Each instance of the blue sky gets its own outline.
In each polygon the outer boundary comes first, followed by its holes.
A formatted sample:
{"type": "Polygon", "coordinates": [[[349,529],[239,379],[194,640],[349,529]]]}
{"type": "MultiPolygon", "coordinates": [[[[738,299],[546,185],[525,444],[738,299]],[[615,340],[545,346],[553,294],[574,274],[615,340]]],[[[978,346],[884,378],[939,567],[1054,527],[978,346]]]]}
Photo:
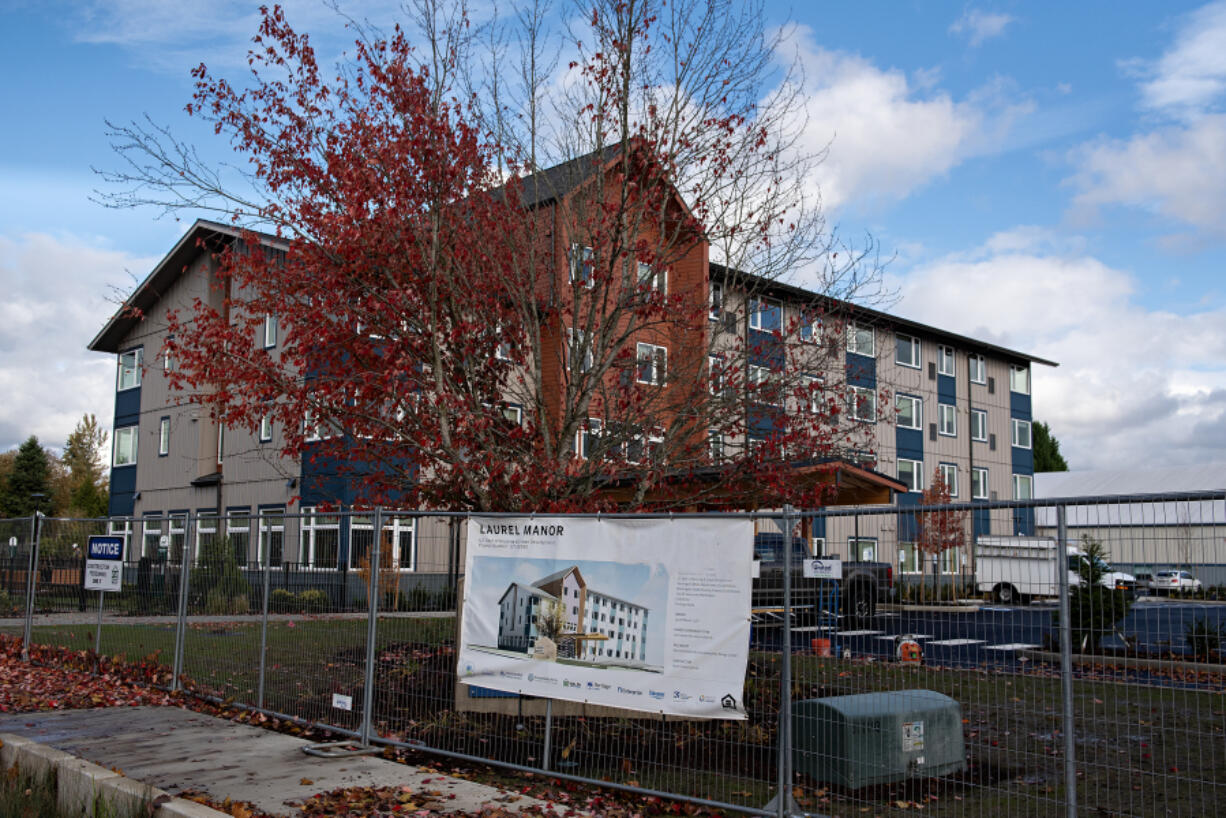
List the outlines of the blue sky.
{"type": "MultiPolygon", "coordinates": [[[[831,222],[851,238],[870,233],[881,245],[899,314],[1060,361],[1059,369],[1037,368],[1034,380],[1036,416],[1051,423],[1074,469],[1226,461],[1226,3],[999,3],[874,2],[767,6],[771,24],[796,23],[787,43],[805,67],[806,143],[830,151],[816,178],[831,222]]],[[[100,3],[0,2],[0,66],[8,80],[0,90],[8,127],[0,130],[0,270],[8,297],[0,309],[0,449],[14,446],[31,433],[58,447],[84,411],[109,419],[113,406],[113,360],[83,350],[125,292],[168,250],[188,224],[146,210],[110,211],[88,200],[100,182],[91,167],[116,168],[103,120],[125,122],[148,115],[220,157],[223,149],[183,116],[195,64],[239,72],[258,4],[223,2],[187,6],[142,0],[100,3]]],[[[348,41],[339,19],[319,2],[289,3],[290,21],[311,32],[323,53],[336,53],[348,41]]],[[[385,25],[397,19],[398,3],[342,3],[355,14],[385,25]]]]}

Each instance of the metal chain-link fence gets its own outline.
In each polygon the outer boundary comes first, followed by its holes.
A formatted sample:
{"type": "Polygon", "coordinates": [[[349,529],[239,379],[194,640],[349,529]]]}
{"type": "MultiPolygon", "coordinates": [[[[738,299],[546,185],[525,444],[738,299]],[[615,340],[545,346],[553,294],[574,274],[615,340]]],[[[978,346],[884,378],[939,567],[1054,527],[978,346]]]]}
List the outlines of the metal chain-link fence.
{"type": "Polygon", "coordinates": [[[390,744],[757,813],[984,815],[1215,815],[1226,792],[1226,516],[1221,492],[924,507],[902,500],[898,506],[725,515],[754,521],[755,578],[743,721],[705,720],[530,697],[459,683],[456,670],[463,592],[465,514],[394,511],[183,515],[125,520],[4,520],[0,531],[0,627],[35,643],[91,650],[162,666],[171,686],[220,701],[325,725],[374,745],[390,744]],[[84,549],[91,534],[123,537],[122,590],[112,593],[84,592],[84,549]]]}

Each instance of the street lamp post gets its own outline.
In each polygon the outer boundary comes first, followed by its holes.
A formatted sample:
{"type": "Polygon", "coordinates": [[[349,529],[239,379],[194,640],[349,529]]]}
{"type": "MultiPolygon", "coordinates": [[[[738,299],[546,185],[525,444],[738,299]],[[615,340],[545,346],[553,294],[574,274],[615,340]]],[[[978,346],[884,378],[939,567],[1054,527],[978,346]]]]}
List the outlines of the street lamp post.
{"type": "Polygon", "coordinates": [[[38,559],[39,542],[41,531],[40,519],[42,515],[39,507],[45,498],[45,494],[36,492],[29,495],[34,504],[31,520],[31,546],[29,554],[26,589],[26,605],[22,657],[23,661],[29,662],[29,649],[31,634],[35,586],[35,573],[37,569],[38,559]]]}

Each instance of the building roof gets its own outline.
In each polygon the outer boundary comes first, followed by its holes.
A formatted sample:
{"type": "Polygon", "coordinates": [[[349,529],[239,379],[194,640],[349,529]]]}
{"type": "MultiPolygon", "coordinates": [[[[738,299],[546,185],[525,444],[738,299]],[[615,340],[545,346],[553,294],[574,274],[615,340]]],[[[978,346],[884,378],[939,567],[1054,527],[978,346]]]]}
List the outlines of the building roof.
{"type": "MultiPolygon", "coordinates": [[[[1034,486],[1036,499],[1102,497],[1104,503],[1067,505],[1067,525],[1075,527],[1106,526],[1170,526],[1210,524],[1226,525],[1226,500],[1192,500],[1176,501],[1156,499],[1148,502],[1109,502],[1112,496],[1158,495],[1185,492],[1226,491],[1226,463],[1170,467],[1036,473],[1034,486]]],[[[1036,508],[1036,525],[1053,529],[1057,524],[1055,507],[1036,508]]]]}
{"type": "MultiPolygon", "coordinates": [[[[87,348],[92,351],[117,353],[127,336],[179,278],[200,252],[201,243],[211,247],[219,248],[235,240],[244,232],[242,228],[206,220],[197,220],[141,283],[89,344],[87,348]]],[[[256,233],[266,242],[284,249],[288,243],[267,233],[256,233]]]]}
{"type": "Polygon", "coordinates": [[[522,180],[521,202],[526,206],[533,207],[549,203],[564,197],[592,175],[596,168],[602,167],[617,156],[621,148],[619,143],[596,150],[529,175],[522,180]]]}
{"type": "Polygon", "coordinates": [[[844,311],[853,319],[860,319],[873,324],[890,324],[894,329],[907,330],[920,335],[933,336],[948,340],[967,350],[991,354],[995,357],[1019,363],[1036,363],[1057,368],[1057,362],[905,318],[893,314],[848,302],[777,280],[766,278],[710,262],[710,277],[725,276],[732,281],[742,281],[765,294],[793,300],[813,302],[825,302],[838,311],[844,311]]]}

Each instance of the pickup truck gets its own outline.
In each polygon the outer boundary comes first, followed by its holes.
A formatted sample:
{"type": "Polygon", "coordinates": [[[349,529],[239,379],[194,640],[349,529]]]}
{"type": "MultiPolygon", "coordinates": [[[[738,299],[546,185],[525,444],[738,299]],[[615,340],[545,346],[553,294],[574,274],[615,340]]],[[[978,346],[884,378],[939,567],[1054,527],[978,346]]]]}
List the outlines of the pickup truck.
{"type": "MultiPolygon", "coordinates": [[[[817,608],[822,590],[829,594],[837,581],[841,611],[846,618],[859,622],[873,618],[878,602],[889,602],[893,593],[893,566],[886,562],[842,561],[842,580],[806,578],[803,571],[805,562],[823,556],[811,554],[803,537],[793,537],[792,542],[791,604],[797,620],[815,619],[819,612],[817,608]]],[[[783,533],[768,533],[755,534],[754,555],[756,574],[752,588],[752,606],[755,611],[781,609],[783,602],[783,533]]]]}

